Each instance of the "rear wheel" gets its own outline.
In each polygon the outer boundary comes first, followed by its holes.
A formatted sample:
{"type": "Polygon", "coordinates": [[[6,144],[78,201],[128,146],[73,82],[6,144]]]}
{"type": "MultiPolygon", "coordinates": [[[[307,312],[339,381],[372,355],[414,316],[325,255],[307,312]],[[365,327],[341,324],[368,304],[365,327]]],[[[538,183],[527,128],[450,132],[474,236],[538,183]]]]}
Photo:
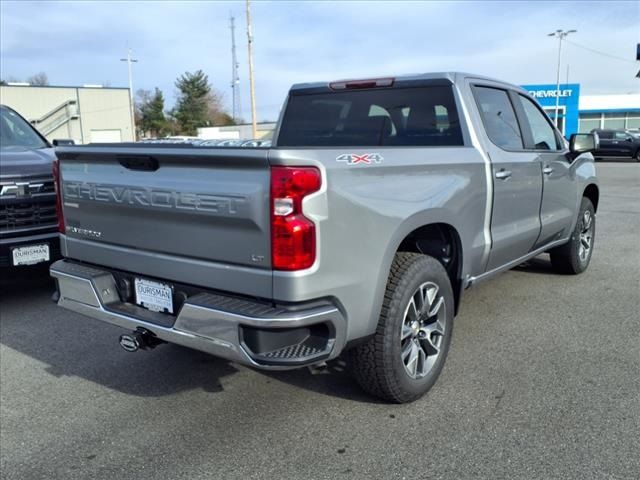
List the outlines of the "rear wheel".
{"type": "Polygon", "coordinates": [[[635,154],[634,158],[636,162],[640,162],[640,149],[638,149],[635,154]]]}
{"type": "Polygon", "coordinates": [[[592,202],[587,198],[583,196],[576,226],[569,242],[561,246],[550,251],[550,259],[555,270],[561,273],[578,274],[586,270],[589,264],[593,251],[595,232],[595,212],[592,202]]]}
{"type": "Polygon", "coordinates": [[[449,348],[453,325],[454,307],[453,294],[448,276],[443,266],[433,257],[412,253],[398,253],[394,260],[388,281],[381,313],[375,334],[366,343],[351,350],[350,359],[355,378],[366,391],[385,400],[400,403],[410,402],[422,396],[433,386],[441,371],[449,348]]]}

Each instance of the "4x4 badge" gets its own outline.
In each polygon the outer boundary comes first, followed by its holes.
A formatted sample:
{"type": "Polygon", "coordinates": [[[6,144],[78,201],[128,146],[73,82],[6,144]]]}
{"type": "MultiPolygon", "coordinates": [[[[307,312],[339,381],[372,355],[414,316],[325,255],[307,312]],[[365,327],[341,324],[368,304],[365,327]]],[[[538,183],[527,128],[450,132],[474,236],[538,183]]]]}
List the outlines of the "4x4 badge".
{"type": "Polygon", "coordinates": [[[369,165],[375,163],[382,163],[383,159],[382,155],[378,153],[355,154],[351,153],[352,154],[342,154],[337,157],[336,161],[340,162],[344,162],[350,165],[362,164],[369,165]]]}

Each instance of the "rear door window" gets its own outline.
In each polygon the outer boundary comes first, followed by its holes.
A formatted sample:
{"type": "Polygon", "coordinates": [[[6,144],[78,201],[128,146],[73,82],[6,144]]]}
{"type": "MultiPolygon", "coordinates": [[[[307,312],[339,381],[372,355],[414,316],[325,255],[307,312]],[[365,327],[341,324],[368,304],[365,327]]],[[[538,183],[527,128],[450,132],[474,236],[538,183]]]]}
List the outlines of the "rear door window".
{"type": "Polygon", "coordinates": [[[290,96],[283,119],[277,144],[286,147],[321,146],[462,146],[463,140],[460,123],[451,86],[428,86],[423,87],[352,90],[307,94],[294,94],[290,96]]]}
{"type": "Polygon", "coordinates": [[[474,96],[479,107],[486,132],[493,143],[502,148],[508,150],[523,150],[523,145],[522,135],[519,124],[517,120],[515,112],[506,90],[489,87],[480,87],[478,86],[474,88],[474,96]]]}

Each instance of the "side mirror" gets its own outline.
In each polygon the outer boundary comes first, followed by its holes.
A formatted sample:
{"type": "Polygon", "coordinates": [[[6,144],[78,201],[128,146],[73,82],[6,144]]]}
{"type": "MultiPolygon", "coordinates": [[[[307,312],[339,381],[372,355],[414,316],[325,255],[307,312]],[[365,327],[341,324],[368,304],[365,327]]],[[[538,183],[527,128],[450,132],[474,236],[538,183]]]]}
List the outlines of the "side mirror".
{"type": "Polygon", "coordinates": [[[599,148],[599,138],[597,134],[593,133],[587,134],[572,134],[570,138],[570,144],[569,148],[570,160],[574,159],[583,153],[591,152],[599,148]]]}
{"type": "Polygon", "coordinates": [[[62,146],[75,145],[75,141],[71,139],[54,139],[52,143],[55,146],[62,146]]]}

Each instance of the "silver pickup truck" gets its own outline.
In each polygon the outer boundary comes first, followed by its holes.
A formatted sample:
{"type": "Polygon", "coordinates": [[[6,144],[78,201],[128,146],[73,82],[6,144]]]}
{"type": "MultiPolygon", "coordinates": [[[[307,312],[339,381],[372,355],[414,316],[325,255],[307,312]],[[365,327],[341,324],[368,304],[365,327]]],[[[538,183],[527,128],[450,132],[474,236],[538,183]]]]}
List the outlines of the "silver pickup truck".
{"type": "Polygon", "coordinates": [[[135,144],[81,146],[58,148],[56,174],[63,229],[60,242],[64,258],[51,266],[60,306],[130,331],[120,336],[120,345],[131,352],[169,341],[260,369],[282,369],[321,364],[345,352],[357,381],[370,393],[393,402],[409,402],[423,395],[436,382],[449,348],[455,315],[465,289],[547,251],[555,270],[575,274],[585,271],[592,255],[599,190],[591,150],[597,147],[597,138],[590,134],[573,135],[568,144],[527,92],[514,85],[470,74],[445,73],[296,85],[291,88],[271,148],[244,149],[135,144]]]}

